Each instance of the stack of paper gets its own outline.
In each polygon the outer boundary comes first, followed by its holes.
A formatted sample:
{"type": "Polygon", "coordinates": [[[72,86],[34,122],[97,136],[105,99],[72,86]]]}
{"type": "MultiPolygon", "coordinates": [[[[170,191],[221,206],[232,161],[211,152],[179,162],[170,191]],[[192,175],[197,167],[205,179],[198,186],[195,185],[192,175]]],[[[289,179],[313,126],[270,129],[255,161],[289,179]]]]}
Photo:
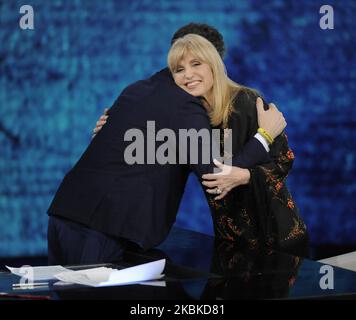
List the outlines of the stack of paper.
{"type": "MultiPolygon", "coordinates": [[[[24,278],[29,279],[32,281],[57,279],[63,282],[68,283],[86,285],[94,287],[99,287],[120,285],[138,283],[145,281],[161,279],[165,274],[161,274],[164,270],[166,259],[156,261],[120,270],[104,267],[73,271],[60,266],[36,267],[32,267],[28,266],[20,268],[15,268],[7,267],[11,272],[24,278]]],[[[162,285],[162,283],[151,283],[151,285],[162,285]]]]}
{"type": "Polygon", "coordinates": [[[22,268],[17,268],[6,266],[6,268],[10,270],[13,274],[20,276],[21,278],[29,280],[33,282],[34,281],[38,281],[51,280],[55,279],[55,275],[62,272],[71,271],[59,265],[56,266],[41,266],[37,267],[25,266],[20,267],[22,268]]]}

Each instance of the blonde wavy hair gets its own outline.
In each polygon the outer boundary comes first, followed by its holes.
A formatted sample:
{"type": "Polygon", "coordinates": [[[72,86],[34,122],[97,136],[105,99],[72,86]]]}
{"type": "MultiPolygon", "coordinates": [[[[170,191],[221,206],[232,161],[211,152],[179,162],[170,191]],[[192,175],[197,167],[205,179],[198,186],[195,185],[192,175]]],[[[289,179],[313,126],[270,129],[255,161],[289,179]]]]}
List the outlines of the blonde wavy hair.
{"type": "Polygon", "coordinates": [[[242,90],[247,88],[231,80],[227,75],[225,66],[219,54],[211,42],[201,36],[194,34],[188,34],[183,37],[176,40],[169,51],[167,59],[168,66],[172,74],[176,71],[180,62],[189,51],[197,60],[208,64],[212,71],[213,76],[212,101],[208,101],[211,108],[209,115],[212,126],[218,126],[227,127],[229,117],[233,109],[233,102],[238,93],[242,90]]]}

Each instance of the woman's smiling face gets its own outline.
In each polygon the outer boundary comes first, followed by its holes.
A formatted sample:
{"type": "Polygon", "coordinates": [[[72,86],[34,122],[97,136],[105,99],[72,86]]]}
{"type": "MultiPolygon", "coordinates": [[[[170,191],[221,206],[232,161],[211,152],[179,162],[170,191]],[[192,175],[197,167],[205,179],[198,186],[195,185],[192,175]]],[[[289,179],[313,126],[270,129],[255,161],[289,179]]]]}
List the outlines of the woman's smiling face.
{"type": "Polygon", "coordinates": [[[195,57],[188,51],[184,56],[179,62],[176,68],[173,73],[173,77],[176,84],[184,90],[190,94],[197,97],[204,97],[209,103],[213,85],[213,75],[212,71],[210,67],[207,63],[201,61],[195,57]]]}

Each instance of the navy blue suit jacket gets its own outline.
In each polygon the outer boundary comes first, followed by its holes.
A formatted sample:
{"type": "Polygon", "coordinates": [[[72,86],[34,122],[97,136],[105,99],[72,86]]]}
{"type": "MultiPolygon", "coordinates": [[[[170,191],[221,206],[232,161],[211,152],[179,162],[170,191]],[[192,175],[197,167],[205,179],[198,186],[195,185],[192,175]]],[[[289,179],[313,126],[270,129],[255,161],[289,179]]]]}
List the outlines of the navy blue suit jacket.
{"type": "MultiPolygon", "coordinates": [[[[210,129],[210,120],[199,100],[175,85],[168,69],[164,69],[148,79],[137,82],[125,88],[110,110],[107,123],[91,142],[77,163],[65,176],[48,210],[48,214],[66,218],[112,236],[125,238],[138,243],[145,249],[155,246],[164,240],[175,221],[181,199],[189,173],[193,170],[200,179],[203,173],[212,172],[214,165],[199,163],[195,165],[183,164],[127,164],[124,159],[125,148],[133,142],[123,140],[128,129],[136,128],[145,133],[147,121],[155,121],[156,132],[163,128],[169,128],[178,135],[179,129],[210,129]]],[[[244,147],[242,151],[233,157],[233,164],[242,167],[250,167],[258,163],[269,162],[269,156],[259,141],[253,137],[244,147]]]]}

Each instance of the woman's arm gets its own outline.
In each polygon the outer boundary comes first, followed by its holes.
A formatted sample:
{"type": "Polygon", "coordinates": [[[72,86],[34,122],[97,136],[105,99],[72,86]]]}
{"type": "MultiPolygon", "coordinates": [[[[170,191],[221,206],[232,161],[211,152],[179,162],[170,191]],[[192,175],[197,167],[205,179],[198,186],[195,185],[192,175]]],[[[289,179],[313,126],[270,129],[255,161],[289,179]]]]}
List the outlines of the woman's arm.
{"type": "Polygon", "coordinates": [[[284,131],[280,136],[277,137],[273,143],[270,148],[270,154],[272,161],[263,165],[259,165],[249,169],[251,176],[252,180],[256,174],[261,174],[266,182],[268,188],[276,195],[282,187],[289,173],[292,168],[295,157],[293,152],[288,144],[288,140],[287,136],[284,131]]]}
{"type": "MultiPolygon", "coordinates": [[[[288,144],[287,135],[283,132],[273,140],[275,141],[270,145],[270,153],[271,162],[259,165],[246,169],[219,164],[215,164],[222,170],[217,174],[209,174],[203,176],[203,185],[208,187],[207,192],[211,194],[216,194],[215,200],[219,200],[225,197],[230,190],[241,185],[247,184],[258,174],[262,175],[262,180],[266,181],[268,188],[278,191],[283,185],[284,181],[292,167],[294,155],[288,144]]],[[[242,102],[237,107],[243,115],[240,119],[241,122],[239,127],[246,127],[246,132],[238,132],[238,134],[248,137],[252,135],[256,132],[259,123],[256,112],[252,112],[251,106],[256,98],[246,94],[242,96],[242,102]],[[244,126],[240,125],[243,123],[248,124],[244,126]]]]}
{"type": "Polygon", "coordinates": [[[287,136],[284,132],[279,136],[278,136],[270,147],[270,156],[272,160],[271,162],[256,166],[246,169],[224,165],[217,161],[213,162],[222,172],[215,174],[209,174],[203,175],[204,181],[201,183],[208,188],[206,191],[211,194],[216,194],[220,193],[214,200],[219,200],[225,197],[229,191],[241,185],[247,184],[258,174],[263,176],[262,180],[264,180],[270,190],[276,194],[282,187],[289,172],[292,168],[294,157],[293,152],[289,146],[287,136]]]}

